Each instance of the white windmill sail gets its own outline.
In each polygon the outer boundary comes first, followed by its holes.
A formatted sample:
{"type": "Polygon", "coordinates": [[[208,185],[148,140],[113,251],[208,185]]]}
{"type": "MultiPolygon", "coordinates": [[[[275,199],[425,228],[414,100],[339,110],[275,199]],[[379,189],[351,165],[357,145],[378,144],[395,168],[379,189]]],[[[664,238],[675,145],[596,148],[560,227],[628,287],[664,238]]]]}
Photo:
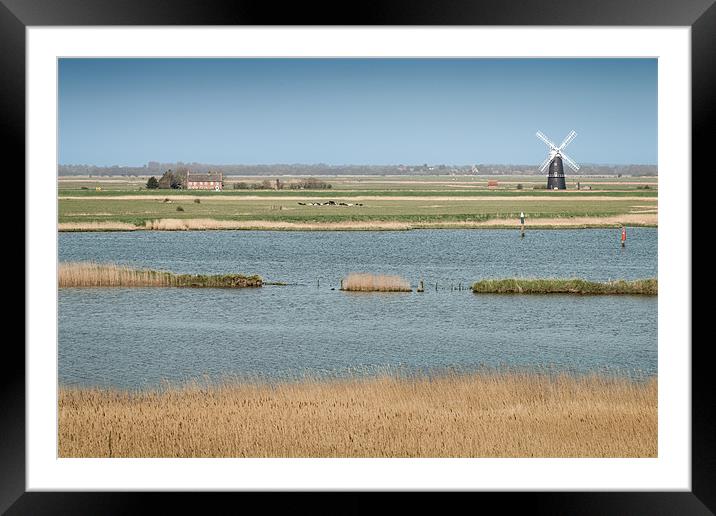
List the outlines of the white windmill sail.
{"type": "Polygon", "coordinates": [[[550,153],[543,163],[540,165],[539,170],[543,172],[547,167],[549,165],[553,158],[553,155],[550,153]]]}
{"type": "Polygon", "coordinates": [[[539,138],[550,147],[550,150],[557,150],[557,148],[541,131],[537,131],[536,136],[539,138]]]}
{"type": "Polygon", "coordinates": [[[575,172],[579,170],[579,165],[575,162],[567,155],[565,153],[561,153],[561,157],[575,172]]]}
{"type": "Polygon", "coordinates": [[[563,150],[577,135],[577,133],[576,132],[572,130],[565,139],[564,139],[559,148],[559,150],[563,150]]]}
{"type": "Polygon", "coordinates": [[[579,171],[579,165],[564,152],[564,149],[573,141],[577,134],[573,129],[565,138],[558,148],[546,135],[539,131],[536,132],[536,136],[544,142],[549,148],[549,154],[545,161],[540,165],[539,170],[543,172],[557,156],[561,157],[563,161],[567,163],[567,165],[575,171],[579,171]]]}

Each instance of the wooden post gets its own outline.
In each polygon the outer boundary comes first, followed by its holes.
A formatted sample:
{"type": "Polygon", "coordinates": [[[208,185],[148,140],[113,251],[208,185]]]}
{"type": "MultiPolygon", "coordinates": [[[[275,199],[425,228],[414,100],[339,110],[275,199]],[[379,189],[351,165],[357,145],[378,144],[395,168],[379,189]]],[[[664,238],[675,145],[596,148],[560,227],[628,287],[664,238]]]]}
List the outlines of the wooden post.
{"type": "Polygon", "coordinates": [[[344,290],[344,281],[342,278],[340,281],[340,289],[343,290],[344,290]]]}
{"type": "Polygon", "coordinates": [[[424,292],[424,285],[423,280],[421,280],[419,281],[419,285],[417,291],[417,292],[421,293],[424,292]]]}

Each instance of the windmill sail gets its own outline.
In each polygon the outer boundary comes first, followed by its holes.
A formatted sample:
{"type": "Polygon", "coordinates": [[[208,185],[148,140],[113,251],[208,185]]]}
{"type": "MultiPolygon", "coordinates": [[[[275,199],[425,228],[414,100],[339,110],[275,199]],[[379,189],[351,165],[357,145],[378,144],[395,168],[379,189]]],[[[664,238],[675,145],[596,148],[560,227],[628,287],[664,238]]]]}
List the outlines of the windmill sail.
{"type": "Polygon", "coordinates": [[[561,150],[565,148],[577,135],[577,133],[576,132],[572,130],[565,139],[564,139],[559,148],[561,150]]]}
{"type": "Polygon", "coordinates": [[[552,160],[553,158],[551,154],[550,154],[540,166],[539,169],[542,173],[545,170],[552,160]]]}
{"type": "Polygon", "coordinates": [[[561,153],[562,158],[575,172],[579,170],[579,166],[567,155],[565,153],[561,153]]]}

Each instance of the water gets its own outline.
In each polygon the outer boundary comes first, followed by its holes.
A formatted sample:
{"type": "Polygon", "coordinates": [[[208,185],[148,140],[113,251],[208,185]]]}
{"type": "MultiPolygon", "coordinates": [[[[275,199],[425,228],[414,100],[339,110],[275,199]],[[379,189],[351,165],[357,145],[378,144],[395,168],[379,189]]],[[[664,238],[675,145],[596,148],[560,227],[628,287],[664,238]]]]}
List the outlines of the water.
{"type": "Polygon", "coordinates": [[[59,233],[59,261],[94,260],[167,270],[179,273],[230,273],[261,274],[265,280],[305,284],[339,285],[340,278],[351,272],[393,273],[403,275],[415,285],[422,278],[429,284],[470,284],[482,278],[500,277],[579,277],[592,280],[627,279],[655,277],[657,269],[657,228],[629,228],[627,249],[619,246],[620,231],[613,229],[528,231],[523,240],[515,230],[428,230],[389,232],[348,232],[227,231],[68,233],[59,233]]]}
{"type": "Polygon", "coordinates": [[[595,280],[657,276],[657,229],[633,228],[625,249],[619,247],[617,230],[532,231],[522,240],[515,231],[433,230],[403,232],[236,232],[232,231],[111,233],[60,233],[59,261],[94,260],[191,273],[258,273],[266,280],[291,283],[290,287],[268,286],[261,289],[61,289],[59,295],[59,375],[61,384],[143,388],[200,377],[219,379],[230,374],[278,379],[310,375],[370,374],[384,369],[428,372],[444,368],[471,370],[483,367],[541,368],[572,372],[606,371],[637,377],[657,374],[657,298],[630,296],[545,296],[475,295],[467,290],[451,290],[488,277],[579,277],[595,280]],[[341,276],[358,271],[401,274],[416,285],[419,279],[425,280],[426,293],[357,294],[338,291],[341,276]]]}

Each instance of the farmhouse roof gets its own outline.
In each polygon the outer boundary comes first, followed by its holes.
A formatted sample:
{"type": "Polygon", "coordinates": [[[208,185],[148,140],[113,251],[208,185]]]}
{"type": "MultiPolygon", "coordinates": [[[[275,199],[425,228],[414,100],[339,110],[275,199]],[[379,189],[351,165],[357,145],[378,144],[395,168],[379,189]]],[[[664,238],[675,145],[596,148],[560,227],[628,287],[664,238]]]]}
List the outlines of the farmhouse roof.
{"type": "Polygon", "coordinates": [[[187,182],[195,182],[218,181],[222,181],[222,173],[219,172],[215,173],[198,174],[194,173],[187,174],[187,182]]]}

